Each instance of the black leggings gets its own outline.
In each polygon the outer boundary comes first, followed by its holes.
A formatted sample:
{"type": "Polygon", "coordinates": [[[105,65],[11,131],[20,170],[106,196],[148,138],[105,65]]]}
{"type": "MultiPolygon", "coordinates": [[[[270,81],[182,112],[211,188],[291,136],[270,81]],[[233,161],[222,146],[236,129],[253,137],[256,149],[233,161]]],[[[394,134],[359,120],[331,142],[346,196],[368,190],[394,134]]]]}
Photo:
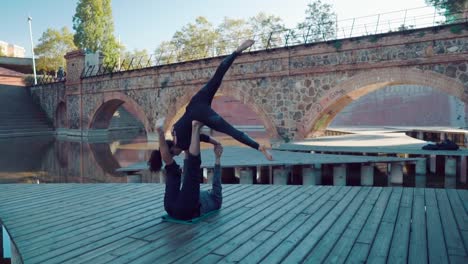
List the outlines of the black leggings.
{"type": "Polygon", "coordinates": [[[215,130],[226,134],[232,137],[238,141],[255,149],[259,149],[259,144],[243,132],[239,131],[226,121],[217,113],[211,108],[212,101],[220,85],[225,74],[239,53],[235,52],[225,58],[218,67],[214,75],[202,89],[194,95],[187,107],[186,112],[190,113],[192,120],[197,120],[203,123],[207,126],[215,130]]]}
{"type": "Polygon", "coordinates": [[[183,171],[184,175],[182,187],[181,189],[181,177],[180,170],[166,170],[166,184],[164,202],[164,206],[167,213],[174,218],[184,220],[188,220],[200,216],[200,167],[201,163],[200,156],[194,156],[189,154],[188,160],[184,160],[184,169],[183,171]]]}

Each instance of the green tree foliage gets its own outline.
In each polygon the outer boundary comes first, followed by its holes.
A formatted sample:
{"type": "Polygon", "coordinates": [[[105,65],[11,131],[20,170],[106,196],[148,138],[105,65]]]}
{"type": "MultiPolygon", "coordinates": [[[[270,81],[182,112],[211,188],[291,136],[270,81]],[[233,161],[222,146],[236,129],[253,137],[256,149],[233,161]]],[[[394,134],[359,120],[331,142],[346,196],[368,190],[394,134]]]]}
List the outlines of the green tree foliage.
{"type": "Polygon", "coordinates": [[[121,68],[126,69],[124,70],[139,69],[144,68],[150,66],[151,64],[152,63],[148,61],[151,59],[146,49],[140,50],[136,49],[132,52],[128,51],[124,52],[121,56],[121,68]]]}
{"type": "Polygon", "coordinates": [[[215,44],[215,47],[218,54],[224,54],[229,53],[237,47],[240,43],[246,39],[253,38],[253,32],[250,26],[245,20],[241,19],[233,19],[225,17],[223,21],[219,26],[217,30],[219,34],[218,39],[215,44]]]}
{"type": "Polygon", "coordinates": [[[326,40],[334,37],[336,32],[336,14],[332,10],[332,5],[324,3],[320,0],[316,0],[308,4],[306,11],[306,16],[305,21],[298,24],[297,32],[294,32],[294,37],[298,37],[302,38],[300,42],[303,43],[307,43],[326,40]]]}
{"type": "Polygon", "coordinates": [[[156,64],[160,65],[163,64],[167,64],[176,63],[177,61],[176,55],[175,53],[176,47],[173,42],[169,41],[164,41],[156,48],[155,53],[155,58],[156,64]]]}
{"type": "Polygon", "coordinates": [[[76,12],[73,18],[73,28],[76,32],[74,36],[74,41],[77,47],[93,53],[100,51],[104,56],[104,64],[113,65],[117,63],[120,48],[113,33],[114,32],[114,28],[111,5],[111,0],[79,0],[76,8],[76,12]]]}
{"type": "Polygon", "coordinates": [[[467,17],[468,1],[466,0],[425,0],[427,4],[433,5],[438,11],[446,17],[447,22],[455,22],[467,17]]]}
{"type": "Polygon", "coordinates": [[[60,66],[65,69],[66,64],[64,56],[67,52],[77,49],[73,41],[73,35],[67,27],[63,27],[63,28],[59,30],[48,28],[42,35],[39,40],[39,42],[34,51],[37,56],[37,70],[47,72],[52,72],[56,73],[60,66]]]}
{"type": "Polygon", "coordinates": [[[265,48],[280,47],[287,44],[300,43],[309,43],[315,41],[327,40],[335,36],[335,30],[336,16],[332,9],[331,5],[322,3],[321,0],[315,0],[307,6],[305,21],[299,24],[300,29],[292,30],[286,29],[281,18],[276,16],[260,13],[246,21],[242,19],[234,19],[226,17],[220,25],[215,29],[211,23],[204,17],[197,17],[194,23],[190,23],[185,26],[174,34],[172,39],[161,43],[155,50],[155,60],[160,64],[166,64],[209,57],[213,56],[224,55],[233,51],[244,39],[255,38],[257,47],[265,48]]]}
{"type": "Polygon", "coordinates": [[[194,23],[190,23],[182,28],[181,30],[175,32],[171,41],[171,45],[176,48],[175,52],[175,56],[178,61],[193,60],[208,57],[210,54],[213,47],[213,43],[218,39],[219,35],[214,29],[211,23],[204,17],[197,17],[194,23]]]}
{"type": "Polygon", "coordinates": [[[271,15],[261,12],[255,16],[251,18],[248,23],[250,25],[252,32],[256,35],[255,39],[260,42],[261,47],[276,47],[284,45],[283,36],[286,30],[286,28],[281,18],[277,16],[271,15]]]}

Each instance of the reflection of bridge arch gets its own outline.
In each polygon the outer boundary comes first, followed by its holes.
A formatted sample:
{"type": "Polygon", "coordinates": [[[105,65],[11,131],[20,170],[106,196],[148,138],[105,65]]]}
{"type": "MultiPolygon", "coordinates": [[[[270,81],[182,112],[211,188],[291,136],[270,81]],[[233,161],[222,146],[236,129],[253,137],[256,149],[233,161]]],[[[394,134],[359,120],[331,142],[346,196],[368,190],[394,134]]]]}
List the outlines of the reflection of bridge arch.
{"type": "Polygon", "coordinates": [[[114,156],[109,145],[109,143],[90,143],[89,146],[95,161],[99,166],[102,170],[111,175],[115,175],[119,174],[115,171],[121,167],[119,163],[114,156]]]}
{"type": "MultiPolygon", "coordinates": [[[[226,89],[220,89],[215,97],[221,96],[225,96],[233,98],[237,100],[246,105],[257,115],[262,122],[265,127],[265,130],[268,135],[268,137],[274,139],[279,138],[275,125],[266,113],[255,101],[251,94],[245,93],[239,89],[232,89],[228,88],[226,89]]],[[[169,129],[183,114],[188,103],[198,90],[198,89],[192,89],[184,93],[182,97],[177,98],[176,103],[171,105],[168,111],[168,115],[166,118],[166,122],[165,127],[169,129]]]]}
{"type": "Polygon", "coordinates": [[[147,116],[143,110],[133,99],[122,93],[118,92],[112,92],[108,93],[105,93],[103,100],[96,103],[92,109],[94,109],[91,114],[90,119],[91,120],[87,127],[90,129],[104,129],[108,128],[113,115],[120,106],[125,103],[125,108],[134,115],[139,120],[143,123],[146,132],[150,131],[149,122],[147,116]]]}
{"type": "Polygon", "coordinates": [[[55,117],[55,127],[58,128],[67,128],[67,119],[68,121],[67,114],[67,108],[65,102],[61,101],[60,102],[57,107],[55,117]]]}
{"type": "Polygon", "coordinates": [[[464,102],[468,102],[468,96],[464,92],[464,88],[463,84],[449,77],[434,72],[411,69],[406,69],[394,68],[392,69],[383,69],[367,71],[354,76],[345,81],[341,82],[328,92],[318,103],[314,104],[311,108],[305,115],[301,123],[298,127],[298,138],[304,138],[310,136],[321,135],[338,113],[348,105],[362,96],[387,86],[398,85],[417,85],[431,87],[458,98],[464,102]]]}

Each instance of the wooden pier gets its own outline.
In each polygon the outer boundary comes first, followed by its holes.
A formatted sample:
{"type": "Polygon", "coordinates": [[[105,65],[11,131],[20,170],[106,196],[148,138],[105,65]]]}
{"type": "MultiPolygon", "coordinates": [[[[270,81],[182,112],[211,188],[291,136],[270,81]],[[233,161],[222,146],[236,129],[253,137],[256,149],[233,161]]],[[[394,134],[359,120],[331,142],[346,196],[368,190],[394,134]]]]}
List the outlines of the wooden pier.
{"type": "MultiPolygon", "coordinates": [[[[385,146],[381,147],[371,146],[325,146],[322,141],[319,145],[317,139],[306,140],[289,143],[284,143],[275,149],[286,151],[299,151],[309,153],[311,152],[325,154],[365,155],[379,155],[380,157],[389,156],[419,157],[425,159],[419,163],[416,168],[416,174],[425,175],[428,171],[441,176],[457,177],[462,184],[467,184],[468,172],[468,149],[464,148],[457,150],[424,150],[420,147],[410,146],[385,146]]],[[[319,140],[325,141],[329,139],[321,138],[319,140]]]]}
{"type": "MultiPolygon", "coordinates": [[[[250,148],[229,146],[231,147],[225,147],[222,158],[222,167],[236,170],[241,183],[253,183],[254,174],[264,171],[269,174],[264,178],[269,178],[268,183],[284,185],[288,183],[288,178],[291,174],[291,166],[299,166],[301,170],[302,181],[304,185],[313,185],[321,183],[322,169],[322,165],[330,165],[333,177],[334,185],[346,185],[347,171],[346,165],[355,164],[360,165],[361,185],[373,186],[374,168],[376,164],[394,165],[389,176],[391,182],[397,184],[403,184],[403,167],[407,165],[415,167],[417,162],[424,162],[424,158],[412,158],[390,157],[346,155],[316,154],[287,151],[272,150],[274,160],[270,161],[265,158],[262,153],[250,148]],[[268,170],[261,170],[265,168],[268,170]]],[[[131,178],[130,182],[134,181],[133,179],[148,171],[148,165],[144,162],[139,162],[123,168],[118,169],[117,171],[126,174],[131,178]]],[[[205,174],[209,175],[215,161],[212,149],[204,149],[201,153],[202,162],[201,167],[207,170],[205,174]]],[[[183,164],[183,154],[174,158],[178,164],[183,164]]],[[[164,182],[163,176],[161,175],[161,182],[164,182]]]]}
{"type": "Polygon", "coordinates": [[[468,263],[468,191],[451,189],[429,189],[390,187],[308,186],[243,185],[224,185],[224,207],[216,214],[195,225],[183,225],[161,221],[161,216],[165,214],[163,206],[164,184],[54,184],[46,185],[6,184],[0,186],[0,220],[8,231],[14,244],[14,263],[224,263],[228,262],[251,263],[295,263],[299,262],[316,263],[402,263],[468,263]]]}

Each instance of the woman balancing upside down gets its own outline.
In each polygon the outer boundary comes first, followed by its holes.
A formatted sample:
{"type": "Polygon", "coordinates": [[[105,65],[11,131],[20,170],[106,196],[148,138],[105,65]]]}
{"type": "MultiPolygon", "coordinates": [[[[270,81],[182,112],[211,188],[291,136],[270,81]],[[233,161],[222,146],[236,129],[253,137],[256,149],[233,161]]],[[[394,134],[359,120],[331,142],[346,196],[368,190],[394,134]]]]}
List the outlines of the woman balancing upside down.
{"type": "MultiPolygon", "coordinates": [[[[167,140],[171,155],[179,155],[182,151],[186,151],[189,147],[191,141],[192,127],[192,121],[196,120],[201,122],[212,129],[226,134],[232,137],[238,141],[262,152],[268,160],[273,160],[272,156],[265,145],[260,145],[246,134],[236,129],[211,108],[212,101],[220,85],[225,74],[236,58],[242,51],[250,47],[255,42],[252,40],[246,40],[230,55],[225,58],[218,67],[214,75],[202,89],[194,95],[188,105],[184,114],[173,126],[172,131],[173,141],[167,140]]],[[[204,134],[200,134],[200,141],[207,142],[217,145],[221,144],[216,139],[204,134]]],[[[151,159],[159,159],[159,161],[154,161],[155,164],[160,163],[161,156],[154,154],[151,159]]]]}
{"type": "MultiPolygon", "coordinates": [[[[200,191],[200,167],[201,163],[200,154],[200,131],[203,124],[197,121],[192,121],[192,125],[191,142],[188,150],[185,154],[183,174],[184,174],[182,188],[181,187],[181,173],[179,165],[174,161],[167,144],[165,140],[164,131],[161,123],[156,127],[160,141],[160,152],[165,164],[166,176],[166,185],[164,201],[164,207],[169,216],[182,220],[187,220],[195,218],[214,210],[221,208],[222,200],[221,174],[220,159],[223,149],[221,145],[215,145],[214,152],[216,160],[214,170],[212,189],[208,191],[200,191]]],[[[158,170],[162,164],[149,163],[151,171],[158,170]]]]}

